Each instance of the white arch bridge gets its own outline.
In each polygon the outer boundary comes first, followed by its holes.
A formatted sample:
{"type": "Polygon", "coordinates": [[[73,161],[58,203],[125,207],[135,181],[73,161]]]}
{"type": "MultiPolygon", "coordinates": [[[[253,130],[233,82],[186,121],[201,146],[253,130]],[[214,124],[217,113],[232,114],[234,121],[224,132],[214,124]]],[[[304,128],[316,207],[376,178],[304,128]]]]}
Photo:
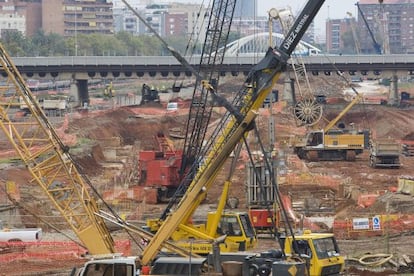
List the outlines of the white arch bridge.
{"type": "MultiPolygon", "coordinates": [[[[249,35],[241,38],[228,44],[225,55],[226,57],[247,56],[259,56],[265,54],[269,47],[269,33],[265,32],[249,35]]],[[[307,42],[301,40],[292,55],[309,56],[321,54],[321,50],[307,42]]],[[[280,45],[284,39],[284,35],[279,33],[272,33],[272,47],[280,45]]]]}

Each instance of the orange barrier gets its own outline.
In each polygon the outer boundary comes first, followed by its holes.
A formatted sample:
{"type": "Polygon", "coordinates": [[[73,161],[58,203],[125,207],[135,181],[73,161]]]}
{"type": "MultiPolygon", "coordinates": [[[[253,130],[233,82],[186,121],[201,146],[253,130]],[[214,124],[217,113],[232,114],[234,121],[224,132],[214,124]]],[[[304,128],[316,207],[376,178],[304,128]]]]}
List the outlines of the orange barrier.
{"type": "MultiPolygon", "coordinates": [[[[39,242],[0,242],[0,247],[1,251],[0,256],[0,263],[7,263],[12,261],[25,259],[58,260],[78,259],[87,253],[87,250],[74,242],[46,242],[41,241],[39,242]]],[[[128,240],[117,240],[115,244],[116,251],[126,256],[131,256],[131,242],[128,240]]]]}
{"type": "Polygon", "coordinates": [[[395,215],[397,214],[388,215],[384,214],[373,217],[366,216],[365,219],[362,214],[359,218],[341,220],[335,219],[333,226],[333,231],[335,235],[338,239],[353,239],[361,237],[370,237],[388,235],[394,235],[414,231],[414,215],[395,215]],[[367,223],[361,227],[361,225],[355,225],[355,219],[363,220],[367,223]]]}

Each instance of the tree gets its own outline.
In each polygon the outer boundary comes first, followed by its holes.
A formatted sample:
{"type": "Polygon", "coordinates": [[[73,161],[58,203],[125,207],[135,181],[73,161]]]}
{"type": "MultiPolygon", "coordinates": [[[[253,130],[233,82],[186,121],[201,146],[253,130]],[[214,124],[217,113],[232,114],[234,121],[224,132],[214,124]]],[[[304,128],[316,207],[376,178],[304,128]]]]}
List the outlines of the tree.
{"type": "MultiPolygon", "coordinates": [[[[24,37],[23,34],[17,31],[9,31],[4,33],[1,42],[12,56],[52,56],[85,55],[104,56],[102,55],[118,56],[137,55],[148,56],[171,55],[160,41],[156,37],[149,35],[145,35],[135,36],[126,32],[121,32],[114,35],[96,34],[78,34],[77,37],[66,37],[53,33],[45,34],[43,30],[39,30],[31,37],[24,37]]],[[[183,36],[176,37],[172,36],[166,38],[167,43],[181,53],[185,54],[187,39],[183,36]]]]}
{"type": "Polygon", "coordinates": [[[28,42],[22,34],[21,32],[12,30],[11,30],[4,32],[2,35],[1,42],[5,48],[11,56],[25,56],[28,49],[27,50],[28,44],[28,42]]]}
{"type": "Polygon", "coordinates": [[[59,56],[64,55],[67,51],[66,44],[64,38],[60,35],[53,33],[45,34],[43,30],[38,30],[31,38],[31,44],[32,48],[31,51],[31,55],[38,56],[59,56]]]}

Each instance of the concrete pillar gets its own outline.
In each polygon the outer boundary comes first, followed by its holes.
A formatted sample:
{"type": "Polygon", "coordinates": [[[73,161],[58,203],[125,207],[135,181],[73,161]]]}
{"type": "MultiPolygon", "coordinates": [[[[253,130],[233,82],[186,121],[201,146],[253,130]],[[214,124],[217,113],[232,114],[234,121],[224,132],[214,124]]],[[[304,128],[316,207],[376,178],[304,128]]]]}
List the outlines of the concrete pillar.
{"type": "Polygon", "coordinates": [[[89,106],[90,102],[90,100],[88,90],[88,80],[86,79],[77,79],[76,81],[77,85],[79,98],[79,102],[82,107],[86,107],[89,106]]]}
{"type": "Polygon", "coordinates": [[[74,102],[74,106],[80,106],[82,107],[89,106],[90,101],[88,89],[88,80],[86,79],[77,79],[72,83],[71,83],[69,92],[70,96],[72,96],[74,102]]]}
{"type": "Polygon", "coordinates": [[[78,105],[79,101],[79,97],[77,85],[75,82],[71,82],[69,90],[69,96],[71,96],[73,100],[73,102],[72,107],[74,105],[78,105]]]}
{"type": "Polygon", "coordinates": [[[389,100],[389,104],[393,106],[399,105],[400,101],[398,91],[398,77],[396,73],[394,73],[391,79],[390,89],[389,100]]]}
{"type": "Polygon", "coordinates": [[[287,77],[286,76],[284,83],[283,95],[282,99],[285,101],[290,105],[292,105],[296,102],[295,95],[294,83],[294,79],[287,77]]]}

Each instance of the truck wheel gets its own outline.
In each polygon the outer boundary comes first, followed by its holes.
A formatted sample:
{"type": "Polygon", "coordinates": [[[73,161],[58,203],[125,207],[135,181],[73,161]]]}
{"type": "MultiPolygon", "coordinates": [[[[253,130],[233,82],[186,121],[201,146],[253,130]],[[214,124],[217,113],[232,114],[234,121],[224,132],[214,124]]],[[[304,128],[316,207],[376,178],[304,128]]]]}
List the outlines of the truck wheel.
{"type": "Polygon", "coordinates": [[[269,276],[271,273],[271,269],[268,265],[264,264],[262,264],[259,268],[258,275],[261,276],[269,276]]]}

